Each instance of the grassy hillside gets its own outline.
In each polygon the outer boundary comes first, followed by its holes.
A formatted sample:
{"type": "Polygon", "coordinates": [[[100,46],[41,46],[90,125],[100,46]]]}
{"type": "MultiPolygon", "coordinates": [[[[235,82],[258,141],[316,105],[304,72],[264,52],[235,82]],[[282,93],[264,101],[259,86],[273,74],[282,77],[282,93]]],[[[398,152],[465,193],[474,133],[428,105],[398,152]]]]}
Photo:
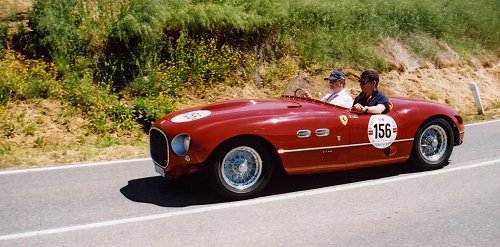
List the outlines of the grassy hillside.
{"type": "Polygon", "coordinates": [[[456,1],[432,0],[340,0],[336,1],[242,0],[197,1],[189,0],[45,0],[33,1],[26,14],[8,13],[7,9],[14,1],[0,0],[5,9],[0,9],[0,106],[1,123],[0,166],[9,166],[25,162],[12,158],[18,149],[31,148],[48,150],[63,147],[64,151],[55,155],[56,160],[79,147],[87,145],[107,148],[117,145],[136,145],[144,140],[144,132],[155,119],[175,109],[180,98],[186,95],[186,88],[195,88],[194,97],[204,97],[208,90],[222,86],[244,87],[247,83],[256,83],[261,90],[272,90],[276,82],[304,73],[318,75],[335,68],[349,68],[353,70],[370,67],[386,72],[405,68],[392,65],[382,48],[389,39],[401,44],[417,57],[439,66],[443,47],[451,48],[465,64],[473,64],[476,57],[492,57],[495,62],[500,51],[500,6],[497,0],[456,1]],[[51,143],[56,138],[36,134],[49,126],[64,130],[67,142],[51,143]],[[16,113],[16,109],[25,104],[30,108],[39,108],[39,117],[16,113]],[[47,104],[62,109],[54,115],[49,113],[47,104]]]}

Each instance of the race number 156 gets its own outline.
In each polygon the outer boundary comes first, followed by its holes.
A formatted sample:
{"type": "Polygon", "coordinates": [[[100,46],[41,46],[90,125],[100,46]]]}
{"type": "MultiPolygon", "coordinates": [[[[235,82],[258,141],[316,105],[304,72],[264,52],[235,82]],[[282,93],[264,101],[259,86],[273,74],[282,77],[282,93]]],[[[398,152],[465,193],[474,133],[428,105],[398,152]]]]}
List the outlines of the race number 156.
{"type": "Polygon", "coordinates": [[[387,123],[383,124],[384,123],[373,124],[374,134],[374,138],[378,139],[383,138],[390,138],[392,134],[392,131],[391,124],[387,123]]]}
{"type": "Polygon", "coordinates": [[[387,115],[371,115],[368,126],[368,138],[371,144],[375,147],[381,149],[388,147],[395,141],[397,133],[397,125],[394,119],[387,115]]]}

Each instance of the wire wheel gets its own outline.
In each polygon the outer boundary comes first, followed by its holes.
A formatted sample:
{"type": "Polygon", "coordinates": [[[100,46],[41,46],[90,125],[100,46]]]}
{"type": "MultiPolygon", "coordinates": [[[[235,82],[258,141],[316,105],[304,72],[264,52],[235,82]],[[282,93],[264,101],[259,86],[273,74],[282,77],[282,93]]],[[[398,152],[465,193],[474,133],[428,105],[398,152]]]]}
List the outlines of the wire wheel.
{"type": "Polygon", "coordinates": [[[218,147],[210,161],[210,168],[207,174],[209,180],[218,194],[229,199],[243,199],[252,197],[256,195],[266,187],[270,180],[273,172],[275,160],[272,151],[272,147],[262,141],[249,138],[236,138],[225,143],[218,147]]]}
{"type": "Polygon", "coordinates": [[[419,140],[419,151],[421,156],[430,163],[436,163],[442,158],[446,151],[447,145],[447,135],[445,131],[441,126],[437,125],[432,125],[424,130],[419,140]]]}
{"type": "Polygon", "coordinates": [[[446,120],[439,118],[428,121],[420,128],[416,134],[412,153],[410,157],[410,162],[418,168],[426,170],[440,168],[447,164],[452,152],[454,144],[454,138],[453,131],[450,125],[446,120]]]}
{"type": "Polygon", "coordinates": [[[261,158],[257,151],[252,148],[245,146],[241,146],[233,149],[227,153],[223,159],[222,164],[220,167],[224,184],[228,189],[237,193],[240,191],[244,191],[254,185],[258,180],[262,172],[262,165],[263,163],[261,158]]]}

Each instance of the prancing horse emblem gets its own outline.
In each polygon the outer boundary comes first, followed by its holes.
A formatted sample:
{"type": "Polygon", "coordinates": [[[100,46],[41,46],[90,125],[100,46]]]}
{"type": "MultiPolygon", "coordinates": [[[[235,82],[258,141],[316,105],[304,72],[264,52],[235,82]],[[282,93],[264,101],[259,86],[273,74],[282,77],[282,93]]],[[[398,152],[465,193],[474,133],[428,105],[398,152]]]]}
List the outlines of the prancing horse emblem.
{"type": "Polygon", "coordinates": [[[348,121],[348,120],[347,116],[343,115],[339,116],[339,117],[343,125],[347,125],[348,121]]]}

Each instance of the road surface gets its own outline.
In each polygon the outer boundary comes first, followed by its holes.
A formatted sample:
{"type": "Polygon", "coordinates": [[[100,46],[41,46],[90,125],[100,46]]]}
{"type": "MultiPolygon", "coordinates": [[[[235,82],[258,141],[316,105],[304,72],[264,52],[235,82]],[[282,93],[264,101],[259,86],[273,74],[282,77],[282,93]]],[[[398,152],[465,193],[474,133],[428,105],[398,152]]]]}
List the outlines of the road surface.
{"type": "Polygon", "coordinates": [[[466,126],[465,143],[454,149],[450,164],[443,169],[425,172],[414,172],[403,164],[344,172],[315,175],[291,176],[274,179],[261,197],[255,199],[232,202],[219,199],[199,176],[174,181],[163,179],[156,174],[151,160],[147,159],[10,171],[0,171],[0,246],[288,246],[500,246],[500,120],[485,123],[466,126]]]}

